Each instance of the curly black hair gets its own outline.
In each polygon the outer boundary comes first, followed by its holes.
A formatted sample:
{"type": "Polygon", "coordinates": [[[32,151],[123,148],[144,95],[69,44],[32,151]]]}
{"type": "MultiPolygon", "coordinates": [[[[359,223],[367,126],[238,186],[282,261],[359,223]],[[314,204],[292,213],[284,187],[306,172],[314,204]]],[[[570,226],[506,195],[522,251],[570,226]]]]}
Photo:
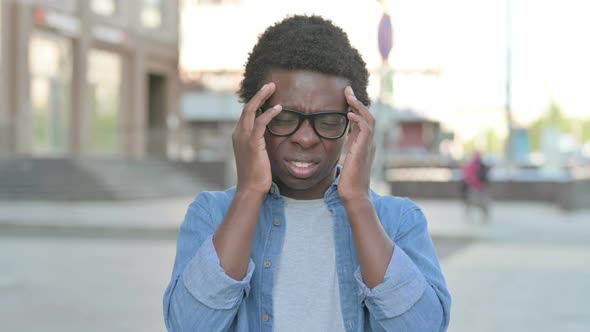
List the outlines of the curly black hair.
{"type": "Polygon", "coordinates": [[[364,61],[356,48],[351,45],[346,33],[330,21],[319,16],[295,15],[290,16],[268,28],[259,38],[257,43],[250,54],[245,66],[244,76],[238,92],[241,102],[247,103],[256,93],[261,88],[271,71],[275,69],[298,70],[307,70],[342,77],[348,80],[358,100],[367,106],[371,105],[367,90],[369,74],[364,61]]]}

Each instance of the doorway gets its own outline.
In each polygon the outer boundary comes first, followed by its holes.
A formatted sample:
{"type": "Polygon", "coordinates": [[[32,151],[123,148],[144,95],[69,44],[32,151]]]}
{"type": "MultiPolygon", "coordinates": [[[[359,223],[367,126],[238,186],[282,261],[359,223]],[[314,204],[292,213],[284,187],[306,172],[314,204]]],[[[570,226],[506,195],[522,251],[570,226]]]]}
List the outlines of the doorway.
{"type": "Polygon", "coordinates": [[[148,124],[147,133],[147,155],[157,157],[166,157],[167,145],[167,81],[165,75],[153,73],[148,73],[147,83],[148,85],[147,92],[148,124]]]}

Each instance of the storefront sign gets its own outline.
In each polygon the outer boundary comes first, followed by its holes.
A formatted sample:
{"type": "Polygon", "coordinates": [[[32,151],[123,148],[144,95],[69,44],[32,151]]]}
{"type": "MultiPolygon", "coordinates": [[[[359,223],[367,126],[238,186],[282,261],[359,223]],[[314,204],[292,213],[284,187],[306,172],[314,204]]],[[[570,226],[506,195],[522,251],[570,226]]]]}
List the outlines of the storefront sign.
{"type": "Polygon", "coordinates": [[[106,42],[116,44],[124,44],[127,40],[127,34],[123,31],[110,27],[101,25],[93,26],[92,33],[95,39],[106,42]]]}
{"type": "Polygon", "coordinates": [[[34,10],[34,20],[36,24],[42,25],[56,29],[66,34],[71,35],[78,35],[80,30],[80,20],[76,17],[43,8],[39,7],[34,10]]]}

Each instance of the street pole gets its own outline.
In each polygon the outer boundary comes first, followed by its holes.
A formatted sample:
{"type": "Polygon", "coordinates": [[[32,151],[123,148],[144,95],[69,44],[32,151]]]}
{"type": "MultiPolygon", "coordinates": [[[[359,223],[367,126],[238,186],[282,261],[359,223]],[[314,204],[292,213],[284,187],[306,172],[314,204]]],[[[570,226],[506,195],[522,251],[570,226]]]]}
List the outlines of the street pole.
{"type": "Polygon", "coordinates": [[[379,69],[380,82],[379,97],[374,109],[376,123],[375,128],[375,139],[376,149],[375,158],[372,171],[372,185],[379,194],[390,194],[390,190],[385,175],[386,160],[385,155],[386,154],[384,140],[385,134],[392,122],[390,111],[386,105],[390,99],[393,82],[391,77],[392,71],[388,63],[388,57],[393,45],[393,29],[390,15],[388,13],[388,6],[383,2],[383,14],[379,23],[378,30],[378,39],[379,49],[383,62],[379,69]]]}
{"type": "Polygon", "coordinates": [[[505,156],[507,168],[509,173],[514,163],[514,143],[512,110],[511,95],[511,74],[512,46],[511,35],[512,25],[511,0],[506,0],[506,60],[505,101],[505,112],[508,134],[507,139],[505,156]]]}
{"type": "Polygon", "coordinates": [[[379,72],[381,85],[380,87],[378,100],[375,104],[375,117],[376,121],[375,128],[375,138],[376,150],[372,177],[375,188],[385,194],[389,194],[390,189],[387,182],[385,171],[387,164],[387,160],[388,152],[385,143],[385,132],[395,132],[394,114],[392,114],[392,108],[387,106],[391,97],[392,71],[388,64],[384,63],[381,67],[379,72]]]}

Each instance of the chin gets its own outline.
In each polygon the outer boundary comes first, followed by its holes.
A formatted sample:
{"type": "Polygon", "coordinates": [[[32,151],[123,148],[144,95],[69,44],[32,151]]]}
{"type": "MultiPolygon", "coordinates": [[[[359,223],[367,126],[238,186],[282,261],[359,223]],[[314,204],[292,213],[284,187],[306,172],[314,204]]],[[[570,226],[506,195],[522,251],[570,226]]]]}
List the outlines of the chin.
{"type": "Polygon", "coordinates": [[[314,181],[314,180],[310,178],[304,179],[299,179],[290,177],[289,179],[279,181],[285,186],[291,189],[296,190],[308,190],[313,188],[320,181],[314,181]]]}

